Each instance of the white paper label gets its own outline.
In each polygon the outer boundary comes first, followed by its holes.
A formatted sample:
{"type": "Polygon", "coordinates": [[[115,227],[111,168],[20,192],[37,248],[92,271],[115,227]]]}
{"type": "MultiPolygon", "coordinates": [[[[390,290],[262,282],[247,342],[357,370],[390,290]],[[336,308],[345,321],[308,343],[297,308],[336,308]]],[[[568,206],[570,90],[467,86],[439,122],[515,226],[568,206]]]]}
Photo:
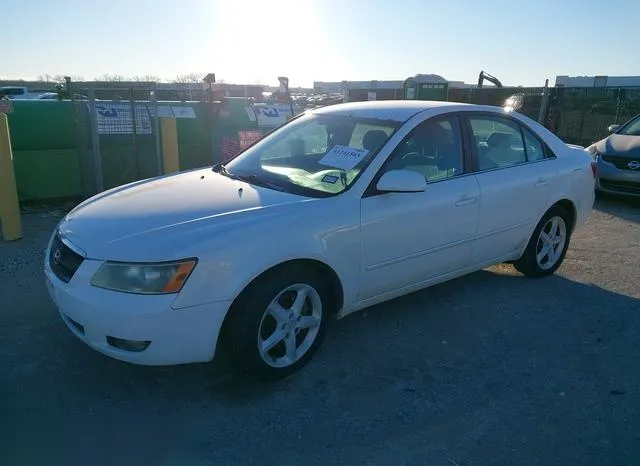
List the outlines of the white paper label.
{"type": "MultiPolygon", "coordinates": [[[[165,118],[172,118],[174,117],[173,112],[170,106],[164,106],[159,105],[158,107],[157,105],[158,113],[158,117],[165,118]]],[[[150,108],[152,112],[153,110],[153,106],[151,106],[150,108]]]]}
{"type": "Polygon", "coordinates": [[[319,162],[320,164],[344,170],[352,170],[369,152],[368,150],[355,148],[349,146],[335,145],[319,162]]]}
{"type": "Polygon", "coordinates": [[[196,116],[194,108],[186,106],[182,107],[183,106],[172,106],[172,111],[176,119],[177,118],[196,118],[196,116]]]}

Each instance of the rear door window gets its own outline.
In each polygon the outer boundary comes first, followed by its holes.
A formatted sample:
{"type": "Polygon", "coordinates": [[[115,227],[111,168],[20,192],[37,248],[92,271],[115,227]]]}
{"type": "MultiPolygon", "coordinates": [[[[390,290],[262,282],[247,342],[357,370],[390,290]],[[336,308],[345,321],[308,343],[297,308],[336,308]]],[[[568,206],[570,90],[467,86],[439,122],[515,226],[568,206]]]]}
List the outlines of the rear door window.
{"type": "Polygon", "coordinates": [[[473,134],[477,151],[479,171],[504,168],[524,163],[527,161],[524,141],[519,123],[497,116],[474,115],[469,117],[469,121],[473,134]]]}
{"type": "Polygon", "coordinates": [[[534,161],[541,160],[546,158],[546,152],[543,143],[526,128],[522,127],[526,149],[527,161],[534,161]]]}

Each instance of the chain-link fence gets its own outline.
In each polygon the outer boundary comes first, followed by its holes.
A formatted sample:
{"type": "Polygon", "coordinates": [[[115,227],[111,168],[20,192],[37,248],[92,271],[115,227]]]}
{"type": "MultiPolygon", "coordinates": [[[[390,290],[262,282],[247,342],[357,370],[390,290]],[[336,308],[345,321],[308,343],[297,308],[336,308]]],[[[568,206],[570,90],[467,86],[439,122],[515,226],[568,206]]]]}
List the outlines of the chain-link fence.
{"type": "Polygon", "coordinates": [[[584,145],[588,145],[607,136],[609,125],[626,122],[632,117],[640,112],[640,89],[636,88],[553,88],[552,93],[555,100],[555,105],[559,110],[560,118],[558,135],[568,142],[584,145]]]}
{"type": "MultiPolygon", "coordinates": [[[[71,95],[83,194],[87,196],[115,186],[162,174],[162,164],[159,131],[158,111],[165,107],[158,107],[156,101],[155,83],[116,83],[94,82],[90,83],[72,83],[71,95]]],[[[608,125],[624,122],[640,112],[640,88],[548,88],[548,99],[544,98],[546,88],[541,87],[489,88],[449,88],[447,100],[503,107],[508,100],[515,110],[543,123],[566,142],[587,146],[608,135],[608,125]]],[[[197,149],[204,154],[197,160],[206,160],[213,144],[207,135],[208,146],[197,149]]],[[[211,118],[205,118],[205,125],[197,131],[205,133],[215,126],[211,118]]],[[[403,98],[396,92],[377,96],[378,100],[403,98]]],[[[242,146],[246,141],[237,140],[237,127],[233,143],[242,146]]],[[[189,140],[180,141],[181,151],[186,150],[189,140]]],[[[208,116],[212,108],[209,104],[203,113],[208,116]]],[[[247,134],[243,139],[253,138],[254,134],[247,134]]],[[[359,98],[366,99],[363,93],[359,98]]]]}
{"type": "Polygon", "coordinates": [[[520,95],[537,98],[541,103],[544,87],[516,88],[500,88],[490,87],[488,88],[449,88],[448,93],[448,101],[471,103],[482,105],[503,106],[506,99],[513,95],[520,95]]]}
{"type": "Polygon", "coordinates": [[[512,103],[517,111],[537,120],[542,116],[542,122],[566,142],[587,146],[608,135],[608,125],[623,123],[640,112],[640,88],[567,88],[559,87],[549,88],[549,100],[546,110],[540,114],[543,103],[544,88],[540,87],[520,88],[450,88],[448,100],[452,101],[497,106],[504,106],[507,99],[512,98],[512,103]]]}
{"type": "Polygon", "coordinates": [[[109,83],[98,82],[73,85],[73,115],[76,131],[77,145],[84,195],[88,196],[106,189],[134,181],[155,176],[162,173],[157,105],[154,93],[155,83],[109,83]]]}

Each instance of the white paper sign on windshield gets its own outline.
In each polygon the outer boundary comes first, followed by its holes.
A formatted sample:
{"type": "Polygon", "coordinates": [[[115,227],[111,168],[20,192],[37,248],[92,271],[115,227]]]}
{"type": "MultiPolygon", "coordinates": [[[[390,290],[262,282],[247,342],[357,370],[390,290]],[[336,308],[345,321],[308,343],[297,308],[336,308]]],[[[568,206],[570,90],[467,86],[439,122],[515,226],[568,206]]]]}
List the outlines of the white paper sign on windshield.
{"type": "Polygon", "coordinates": [[[336,145],[319,161],[320,164],[344,170],[351,170],[370,152],[365,149],[360,149],[348,146],[336,145]]]}

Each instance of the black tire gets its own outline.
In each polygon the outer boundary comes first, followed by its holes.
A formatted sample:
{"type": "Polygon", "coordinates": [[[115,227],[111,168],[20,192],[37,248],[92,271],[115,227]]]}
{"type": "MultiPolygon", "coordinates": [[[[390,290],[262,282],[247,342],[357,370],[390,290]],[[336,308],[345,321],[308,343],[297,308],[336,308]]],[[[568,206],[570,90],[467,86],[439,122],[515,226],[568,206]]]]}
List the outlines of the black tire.
{"type": "Polygon", "coordinates": [[[515,269],[528,277],[537,278],[548,276],[554,273],[560,266],[564,259],[570,243],[572,228],[571,218],[565,209],[559,206],[554,206],[546,212],[536,227],[532,235],[522,256],[517,260],[513,262],[515,269]],[[537,256],[541,232],[546,227],[548,222],[555,217],[559,217],[564,221],[566,232],[566,238],[559,256],[551,267],[545,268],[539,263],[537,256]]]}
{"type": "Polygon", "coordinates": [[[239,375],[265,381],[281,379],[298,371],[310,361],[324,339],[330,311],[330,288],[326,280],[310,267],[304,266],[292,265],[278,268],[259,278],[247,287],[236,300],[232,306],[224,328],[224,342],[232,371],[239,375]],[[292,364],[284,367],[274,367],[266,362],[261,355],[258,346],[258,337],[262,329],[263,318],[271,302],[285,289],[296,284],[308,285],[316,291],[321,303],[322,310],[320,320],[315,338],[302,357],[292,364]]]}

